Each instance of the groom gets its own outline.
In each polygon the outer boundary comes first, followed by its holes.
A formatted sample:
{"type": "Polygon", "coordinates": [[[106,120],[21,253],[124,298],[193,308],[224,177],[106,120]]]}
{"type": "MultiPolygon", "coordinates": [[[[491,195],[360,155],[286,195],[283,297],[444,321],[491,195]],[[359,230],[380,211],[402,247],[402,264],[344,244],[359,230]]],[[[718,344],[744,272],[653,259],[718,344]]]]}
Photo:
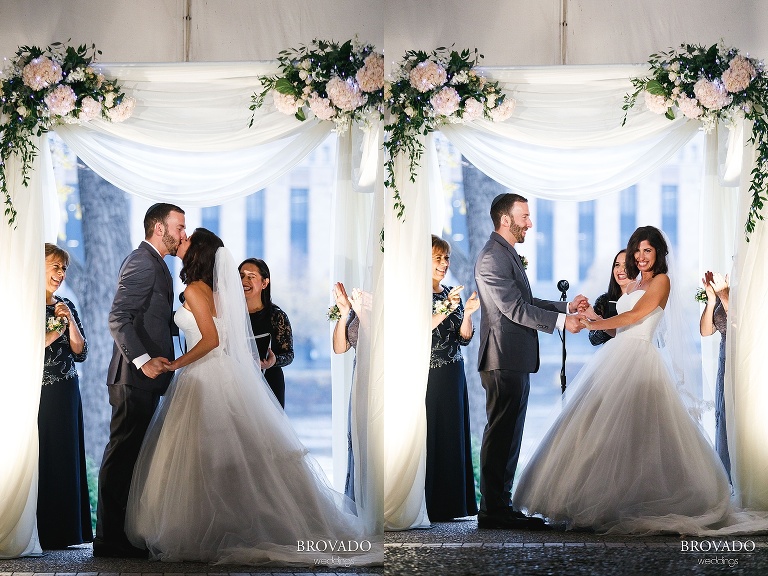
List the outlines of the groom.
{"type": "Polygon", "coordinates": [[[166,391],[172,376],[166,367],[174,356],[172,322],[173,282],[163,257],[170,254],[175,256],[181,242],[186,240],[184,211],[176,205],[160,203],[149,207],[144,219],[145,239],[125,260],[120,269],[117,288],[109,316],[109,328],[114,340],[113,355],[109,366],[107,383],[112,411],[109,442],[106,446],[99,474],[96,537],[93,543],[93,556],[118,557],[147,557],[146,551],[133,547],[124,532],[126,508],[133,470],[144,436],[162,394],[166,391]]]}
{"type": "Polygon", "coordinates": [[[581,330],[580,315],[566,315],[578,311],[579,305],[588,301],[580,294],[570,303],[540,300],[532,296],[524,266],[515,249],[516,243],[523,243],[528,229],[532,227],[527,200],[518,194],[506,193],[493,199],[490,212],[495,229],[479,254],[475,267],[475,277],[481,304],[481,318],[478,368],[486,396],[487,423],[483,435],[480,457],[480,484],[481,500],[478,521],[478,528],[545,529],[547,525],[539,518],[530,518],[510,507],[513,480],[519,457],[530,384],[530,374],[539,370],[538,330],[551,333],[557,328],[576,333],[581,330]]]}

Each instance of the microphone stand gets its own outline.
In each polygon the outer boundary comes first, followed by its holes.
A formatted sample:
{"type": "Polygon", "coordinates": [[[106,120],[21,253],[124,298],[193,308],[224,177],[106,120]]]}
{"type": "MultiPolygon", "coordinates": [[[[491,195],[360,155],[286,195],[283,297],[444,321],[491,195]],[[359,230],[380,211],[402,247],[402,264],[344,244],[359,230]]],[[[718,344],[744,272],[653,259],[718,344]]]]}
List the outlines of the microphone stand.
{"type": "MultiPolygon", "coordinates": [[[[566,331],[565,328],[561,331],[562,351],[562,362],[560,375],[561,393],[564,394],[566,390],[566,331]]],[[[566,294],[568,287],[567,281],[560,281],[557,286],[561,291],[560,301],[567,302],[567,296],[566,294]]]]}

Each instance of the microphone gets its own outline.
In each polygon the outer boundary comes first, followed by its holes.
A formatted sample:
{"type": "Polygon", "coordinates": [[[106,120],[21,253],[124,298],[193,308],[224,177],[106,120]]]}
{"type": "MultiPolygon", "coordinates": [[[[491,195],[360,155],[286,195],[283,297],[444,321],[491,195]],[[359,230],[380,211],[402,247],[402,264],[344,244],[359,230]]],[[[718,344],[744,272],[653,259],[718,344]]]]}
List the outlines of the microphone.
{"type": "Polygon", "coordinates": [[[566,293],[569,288],[569,282],[564,279],[557,282],[557,289],[562,293],[566,293]]]}

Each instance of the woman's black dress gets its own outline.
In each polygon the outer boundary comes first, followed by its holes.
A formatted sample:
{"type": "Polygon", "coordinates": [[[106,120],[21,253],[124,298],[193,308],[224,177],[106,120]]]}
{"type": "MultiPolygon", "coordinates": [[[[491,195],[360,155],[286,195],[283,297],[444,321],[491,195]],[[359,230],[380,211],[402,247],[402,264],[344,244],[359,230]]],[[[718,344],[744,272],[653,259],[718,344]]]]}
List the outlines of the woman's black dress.
{"type": "MultiPolygon", "coordinates": [[[[612,306],[608,299],[608,294],[606,293],[598,297],[595,301],[593,308],[596,313],[605,319],[615,316],[616,314],[615,301],[612,306]]],[[[614,337],[602,330],[590,330],[588,338],[590,342],[593,346],[597,346],[606,343],[614,337]]]]}
{"type": "MultiPolygon", "coordinates": [[[[93,541],[85,454],[82,405],[75,362],[84,362],[87,352],[87,342],[81,354],[74,354],[70,348],[69,333],[67,329],[61,336],[45,349],[44,367],[38,418],[39,444],[39,474],[37,508],[37,523],[40,542],[43,549],[55,549],[93,541]]],[[[85,334],[74,306],[68,299],[54,297],[67,304],[81,333],[85,334]]],[[[46,323],[54,314],[54,305],[46,305],[46,323]]]]}
{"type": "Polygon", "coordinates": [[[282,367],[289,365],[294,360],[293,340],[291,326],[286,313],[273,303],[271,311],[266,308],[249,314],[253,333],[257,340],[269,334],[271,348],[276,358],[276,363],[263,373],[269,386],[283,408],[285,407],[285,381],[282,367]]]}
{"type": "MultiPolygon", "coordinates": [[[[471,446],[468,394],[463,359],[460,349],[470,341],[461,337],[459,332],[464,313],[463,303],[461,305],[432,331],[432,340],[430,364],[426,395],[427,435],[425,493],[428,514],[431,521],[444,521],[477,514],[471,446]]],[[[433,303],[445,300],[451,287],[444,287],[442,293],[433,293],[433,303]]]]}

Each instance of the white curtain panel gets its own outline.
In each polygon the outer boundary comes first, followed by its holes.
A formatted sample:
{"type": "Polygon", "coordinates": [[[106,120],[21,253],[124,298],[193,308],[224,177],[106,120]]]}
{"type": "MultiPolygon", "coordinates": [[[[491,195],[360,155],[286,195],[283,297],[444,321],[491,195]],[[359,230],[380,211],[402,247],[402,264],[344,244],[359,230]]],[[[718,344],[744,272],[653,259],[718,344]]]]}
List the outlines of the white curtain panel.
{"type": "MultiPolygon", "coordinates": [[[[768,249],[768,232],[764,221],[760,221],[747,242],[743,234],[738,235],[735,261],[731,281],[731,290],[726,347],[726,370],[725,387],[726,415],[732,474],[736,494],[744,507],[768,511],[768,449],[765,440],[768,435],[768,420],[765,415],[768,408],[768,378],[766,374],[764,358],[768,345],[768,332],[765,327],[765,303],[768,296],[768,268],[766,256],[768,249]]],[[[743,231],[743,226],[751,200],[748,178],[742,178],[738,207],[739,232],[743,231]]],[[[742,174],[749,175],[754,163],[754,149],[748,148],[742,166],[742,174]]],[[[744,130],[748,135],[751,129],[747,123],[744,130]]],[[[764,217],[768,217],[765,207],[761,212],[764,217]]]]}
{"type": "Polygon", "coordinates": [[[38,452],[37,419],[44,358],[45,290],[45,268],[44,243],[46,239],[45,223],[50,220],[47,216],[51,194],[55,200],[55,188],[51,189],[51,173],[44,169],[44,164],[51,161],[46,139],[35,136],[33,142],[40,152],[33,165],[27,186],[22,185],[21,166],[17,158],[10,158],[6,168],[7,186],[18,214],[14,228],[7,226],[4,216],[0,229],[0,300],[6,304],[3,316],[5,327],[0,333],[0,362],[5,368],[6,375],[0,381],[0,517],[0,558],[41,553],[36,530],[37,478],[38,452]]]}
{"type": "MultiPolygon", "coordinates": [[[[482,68],[488,78],[499,81],[518,103],[514,116],[502,124],[485,121],[447,125],[440,130],[476,166],[507,187],[522,194],[558,200],[584,200],[625,189],[659,167],[696,134],[700,123],[680,119],[672,121],[646,110],[641,102],[629,112],[626,126],[622,126],[624,95],[634,90],[629,78],[646,75],[647,67],[634,65],[601,66],[482,68]]],[[[433,156],[425,152],[415,183],[403,174],[402,162],[398,163],[401,194],[406,201],[406,222],[401,224],[391,219],[385,228],[387,251],[387,323],[385,327],[387,368],[386,429],[388,446],[386,451],[385,530],[405,529],[424,523],[423,488],[423,462],[417,460],[425,440],[423,413],[426,376],[424,372],[431,331],[423,327],[429,318],[427,243],[431,218],[426,179],[432,170],[433,156]],[[407,333],[395,326],[399,316],[410,318],[407,333]],[[407,262],[401,247],[411,245],[407,262]]],[[[754,420],[768,409],[768,398],[753,392],[749,410],[737,413],[740,423],[734,436],[752,438],[749,449],[735,455],[741,466],[750,467],[745,459],[756,450],[752,443],[764,439],[765,424],[754,420]]],[[[758,363],[759,354],[742,356],[756,347],[744,344],[738,360],[729,352],[728,361],[740,367],[734,393],[743,398],[741,390],[760,388],[765,378],[758,363]],[[743,380],[748,373],[752,379],[749,384],[743,380]],[[742,371],[741,365],[755,368],[742,371]]],[[[720,200],[702,207],[702,222],[721,220],[730,192],[717,177],[707,179],[708,197],[720,200]]],[[[726,154],[706,153],[706,175],[726,174],[748,187],[749,162],[735,171],[726,154]]],[[[742,310],[762,309],[767,283],[759,279],[739,288],[739,305],[742,310]]],[[[733,226],[727,225],[700,231],[709,246],[732,246],[733,226]]],[[[765,270],[758,247],[762,238],[760,229],[742,250],[753,272],[765,270]]],[[[757,469],[750,468],[743,476],[753,493],[762,487],[764,498],[767,455],[757,469]]],[[[761,332],[759,327],[744,329],[733,339],[739,343],[761,332]]],[[[707,145],[717,147],[717,137],[707,145]]],[[[734,275],[745,268],[737,264],[734,275]]]]}

